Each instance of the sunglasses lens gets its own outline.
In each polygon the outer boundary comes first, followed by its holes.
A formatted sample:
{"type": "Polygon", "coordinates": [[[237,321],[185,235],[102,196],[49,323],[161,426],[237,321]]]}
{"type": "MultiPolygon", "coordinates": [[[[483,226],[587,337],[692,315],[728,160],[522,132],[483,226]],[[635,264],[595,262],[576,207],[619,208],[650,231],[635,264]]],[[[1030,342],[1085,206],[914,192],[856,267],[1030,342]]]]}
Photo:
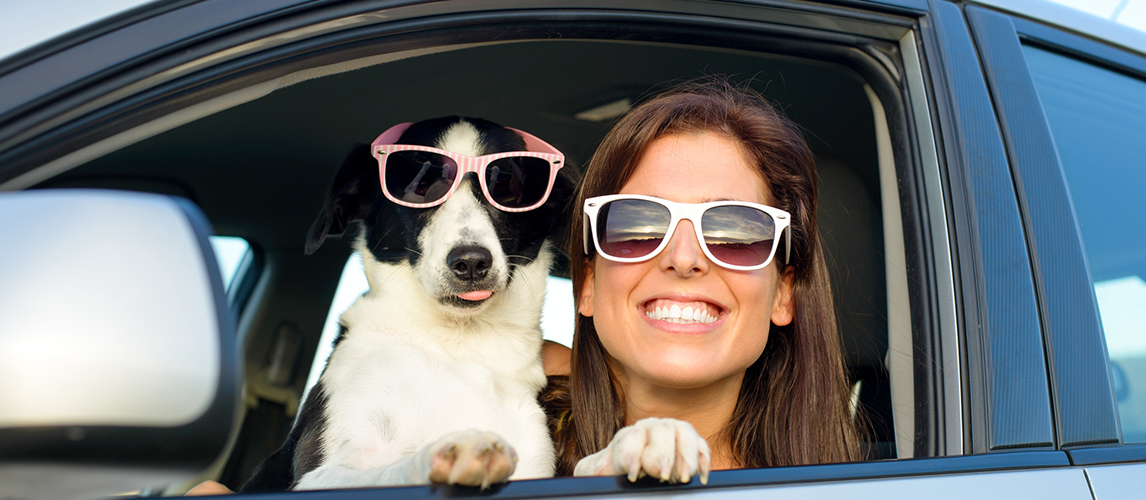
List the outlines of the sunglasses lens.
{"type": "Polygon", "coordinates": [[[660,204],[644,200],[617,200],[605,204],[598,212],[597,231],[598,244],[602,252],[612,257],[623,258],[637,258],[649,255],[660,245],[666,234],[671,220],[671,216],[668,208],[660,204]]]}
{"type": "Polygon", "coordinates": [[[390,195],[405,202],[418,204],[436,202],[446,195],[454,183],[458,170],[456,162],[452,159],[436,153],[407,150],[389,153],[385,159],[385,188],[390,195]]]}
{"type": "Polygon", "coordinates": [[[542,201],[549,187],[551,172],[550,163],[546,160],[534,157],[520,156],[522,157],[507,157],[495,160],[485,168],[485,182],[491,197],[496,203],[508,208],[523,208],[532,206],[542,201]]]}
{"type": "Polygon", "coordinates": [[[769,214],[751,207],[735,206],[718,206],[705,211],[702,217],[703,236],[709,252],[718,260],[726,264],[738,266],[755,266],[766,262],[771,254],[775,237],[775,222],[769,214]]]}

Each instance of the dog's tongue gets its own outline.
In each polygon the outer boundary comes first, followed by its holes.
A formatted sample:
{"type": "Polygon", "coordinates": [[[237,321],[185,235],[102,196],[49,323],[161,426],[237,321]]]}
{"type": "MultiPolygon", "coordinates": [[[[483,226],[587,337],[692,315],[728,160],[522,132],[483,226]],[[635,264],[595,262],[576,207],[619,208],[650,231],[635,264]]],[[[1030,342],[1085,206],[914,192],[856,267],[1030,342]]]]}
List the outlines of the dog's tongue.
{"type": "Polygon", "coordinates": [[[461,299],[471,301],[478,301],[483,300],[491,296],[493,292],[488,290],[479,290],[477,291],[473,291],[460,294],[456,295],[461,299]]]}

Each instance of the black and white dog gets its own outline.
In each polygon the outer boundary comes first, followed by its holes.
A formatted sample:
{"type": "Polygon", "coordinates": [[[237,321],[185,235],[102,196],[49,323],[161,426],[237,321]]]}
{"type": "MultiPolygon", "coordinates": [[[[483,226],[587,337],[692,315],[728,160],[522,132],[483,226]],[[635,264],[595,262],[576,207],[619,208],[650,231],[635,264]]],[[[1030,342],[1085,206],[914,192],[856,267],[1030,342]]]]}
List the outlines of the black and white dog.
{"type": "Polygon", "coordinates": [[[553,260],[552,229],[569,217],[564,210],[574,186],[572,169],[562,168],[560,154],[533,136],[480,119],[448,117],[394,127],[371,146],[356,149],[337,173],[322,210],[308,236],[307,253],[313,252],[328,235],[340,235],[357,221],[362,227],[354,246],[361,255],[370,289],[340,317],[341,333],[317,385],[311,389],[286,443],[263,463],[242,490],[318,489],[355,486],[446,483],[485,487],[511,479],[553,476],[554,452],[544,413],[535,399],[547,382],[542,366],[540,319],[547,275],[553,260]],[[547,148],[551,149],[532,158],[495,158],[487,155],[547,148]],[[537,190],[550,187],[547,198],[537,190]],[[386,173],[380,183],[381,164],[386,173]]]}

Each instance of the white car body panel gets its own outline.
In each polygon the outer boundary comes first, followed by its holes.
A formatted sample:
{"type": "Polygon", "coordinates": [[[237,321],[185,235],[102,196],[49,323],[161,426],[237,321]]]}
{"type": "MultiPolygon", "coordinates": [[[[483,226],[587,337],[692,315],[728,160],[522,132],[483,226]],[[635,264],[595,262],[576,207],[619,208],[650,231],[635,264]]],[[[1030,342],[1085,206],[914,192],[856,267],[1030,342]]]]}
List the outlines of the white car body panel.
{"type": "Polygon", "coordinates": [[[1122,500],[1139,499],[1146,495],[1146,464],[1126,464],[1120,465],[1089,467],[1085,469],[1095,500],[1122,500]]]}

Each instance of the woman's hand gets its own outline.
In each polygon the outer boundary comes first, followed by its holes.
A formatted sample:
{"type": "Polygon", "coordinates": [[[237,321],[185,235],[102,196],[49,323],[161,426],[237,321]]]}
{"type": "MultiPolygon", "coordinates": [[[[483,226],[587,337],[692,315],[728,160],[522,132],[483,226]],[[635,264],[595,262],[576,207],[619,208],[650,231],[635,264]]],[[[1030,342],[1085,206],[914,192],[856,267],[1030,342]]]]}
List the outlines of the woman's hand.
{"type": "Polygon", "coordinates": [[[626,475],[631,482],[645,475],[676,483],[688,483],[694,475],[699,475],[701,484],[707,484],[711,463],[711,456],[708,444],[689,423],[681,420],[658,418],[646,418],[620,430],[606,448],[579,461],[574,470],[574,476],[611,475],[626,475]]]}

